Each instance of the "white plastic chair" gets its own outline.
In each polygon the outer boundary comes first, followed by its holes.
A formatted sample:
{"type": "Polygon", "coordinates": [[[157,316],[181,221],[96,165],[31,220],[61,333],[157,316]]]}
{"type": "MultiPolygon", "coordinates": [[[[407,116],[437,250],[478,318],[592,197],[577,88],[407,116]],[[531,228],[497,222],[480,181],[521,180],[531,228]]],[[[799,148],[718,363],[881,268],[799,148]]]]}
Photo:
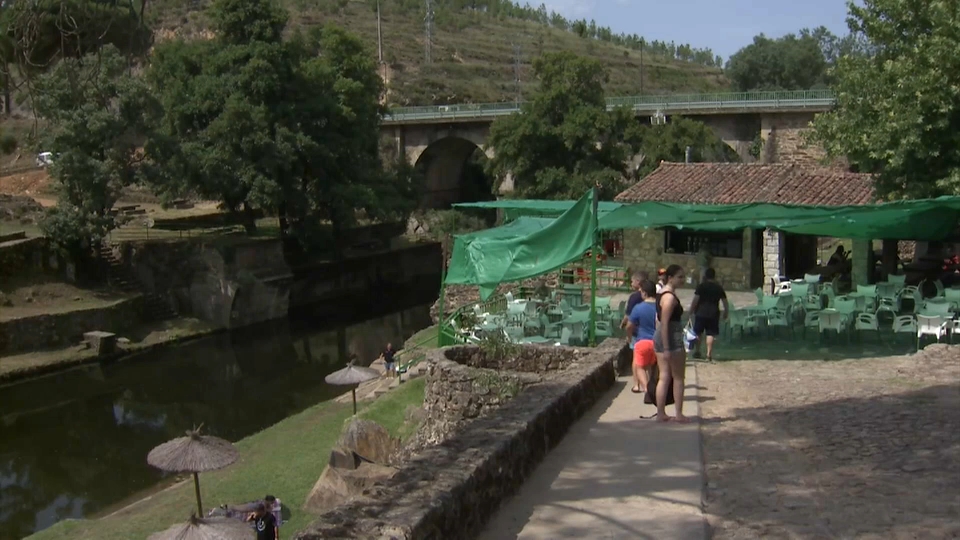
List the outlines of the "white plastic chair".
{"type": "Polygon", "coordinates": [[[892,330],[894,334],[904,333],[913,334],[917,332],[918,328],[916,320],[913,315],[901,315],[894,318],[892,326],[892,330]]]}
{"type": "Polygon", "coordinates": [[[832,330],[837,332],[838,336],[841,334],[845,326],[845,317],[843,313],[835,310],[824,310],[820,312],[819,325],[819,330],[822,335],[825,331],[832,330]]]}
{"type": "Polygon", "coordinates": [[[948,320],[945,320],[944,317],[939,316],[917,315],[917,348],[919,349],[920,339],[922,335],[929,335],[936,336],[938,342],[947,334],[948,320]]]}
{"type": "Polygon", "coordinates": [[[867,313],[858,313],[854,322],[854,327],[857,332],[866,331],[875,331],[878,335],[878,339],[880,338],[879,329],[879,323],[875,314],[867,313]]]}
{"type": "Polygon", "coordinates": [[[774,333],[776,327],[784,327],[789,329],[792,336],[793,331],[793,326],[791,316],[788,310],[779,308],[773,308],[768,312],[767,319],[767,324],[774,333]]]}
{"type": "Polygon", "coordinates": [[[746,329],[759,329],[759,319],[755,316],[750,314],[744,310],[730,309],[728,323],[732,334],[734,329],[739,328],[741,332],[741,337],[743,336],[746,329]]]}

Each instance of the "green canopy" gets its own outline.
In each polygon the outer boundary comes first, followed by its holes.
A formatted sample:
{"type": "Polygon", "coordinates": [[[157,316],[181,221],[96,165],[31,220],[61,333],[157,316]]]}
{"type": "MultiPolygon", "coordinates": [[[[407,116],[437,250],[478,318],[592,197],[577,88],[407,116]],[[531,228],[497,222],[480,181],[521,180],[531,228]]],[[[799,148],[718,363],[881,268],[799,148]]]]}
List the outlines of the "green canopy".
{"type": "Polygon", "coordinates": [[[830,207],[826,206],[808,206],[761,203],[725,205],[704,205],[654,202],[646,202],[624,205],[600,219],[599,225],[602,230],[673,227],[712,231],[728,231],[749,228],[768,228],[790,233],[848,238],[906,240],[942,240],[955,232],[960,221],[960,197],[942,197],[935,199],[901,201],[871,205],[830,207]]]}
{"type": "MultiPolygon", "coordinates": [[[[499,284],[534,277],[554,270],[582,257],[585,252],[591,248],[596,237],[597,221],[594,211],[594,189],[590,191],[545,228],[519,236],[503,236],[505,227],[494,229],[495,233],[483,235],[485,231],[456,237],[448,272],[443,283],[478,285],[482,299],[487,300],[499,284]]],[[[532,222],[525,221],[511,229],[515,232],[533,226],[532,222]]]]}
{"type": "MultiPolygon", "coordinates": [[[[503,210],[504,221],[512,221],[524,216],[541,217],[556,217],[570,209],[576,201],[520,199],[502,199],[502,200],[465,203],[457,203],[452,206],[456,208],[474,208],[497,209],[503,210]]],[[[600,217],[620,207],[621,203],[606,201],[598,201],[598,212],[600,217]]]]}
{"type": "Polygon", "coordinates": [[[470,240],[478,238],[508,238],[527,235],[545,228],[554,223],[555,218],[540,218],[536,217],[522,216],[513,221],[502,226],[464,234],[455,236],[455,238],[470,240]]]}

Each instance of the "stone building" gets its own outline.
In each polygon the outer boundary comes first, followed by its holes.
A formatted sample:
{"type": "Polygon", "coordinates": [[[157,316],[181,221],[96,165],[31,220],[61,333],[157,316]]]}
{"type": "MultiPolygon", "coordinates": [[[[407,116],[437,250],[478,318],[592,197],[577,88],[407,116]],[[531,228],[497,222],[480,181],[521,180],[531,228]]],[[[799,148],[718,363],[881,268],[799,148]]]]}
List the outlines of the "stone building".
{"type": "MultiPolygon", "coordinates": [[[[655,171],[616,197],[617,202],[630,203],[650,201],[697,204],[724,204],[769,203],[828,206],[862,205],[874,202],[873,180],[870,175],[796,164],[667,163],[663,161],[655,171]]],[[[696,252],[704,243],[712,254],[712,265],[727,288],[745,290],[763,286],[768,288],[776,276],[800,277],[817,263],[817,237],[788,234],[770,230],[748,229],[733,233],[670,229],[630,229],[623,232],[623,263],[633,271],[644,270],[651,272],[671,264],[679,264],[686,268],[689,276],[697,280],[696,252]]],[[[853,250],[865,253],[869,248],[869,241],[856,241],[853,250]]]]}

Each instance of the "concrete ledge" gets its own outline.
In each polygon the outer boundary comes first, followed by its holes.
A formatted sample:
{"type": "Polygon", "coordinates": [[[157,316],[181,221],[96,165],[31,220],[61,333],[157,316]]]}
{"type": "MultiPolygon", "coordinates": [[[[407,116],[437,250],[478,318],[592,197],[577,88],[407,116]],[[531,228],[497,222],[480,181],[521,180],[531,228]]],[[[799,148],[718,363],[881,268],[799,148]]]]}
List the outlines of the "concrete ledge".
{"type": "Polygon", "coordinates": [[[490,414],[474,421],[440,445],[430,447],[412,457],[391,480],[366,492],[365,496],[324,515],[306,530],[295,536],[301,540],[348,538],[388,538],[400,540],[469,538],[475,536],[504,500],[515,492],[548,452],[559,443],[570,427],[615,384],[614,361],[622,346],[622,340],[609,339],[588,355],[580,357],[565,369],[544,376],[543,381],[529,386],[515,398],[490,414]]]}

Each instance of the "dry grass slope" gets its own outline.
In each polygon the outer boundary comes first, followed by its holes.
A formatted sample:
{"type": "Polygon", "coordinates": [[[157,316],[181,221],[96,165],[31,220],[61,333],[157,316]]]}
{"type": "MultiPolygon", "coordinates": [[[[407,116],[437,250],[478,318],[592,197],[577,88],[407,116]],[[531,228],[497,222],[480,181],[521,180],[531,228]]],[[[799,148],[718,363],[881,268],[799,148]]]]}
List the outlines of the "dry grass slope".
{"type": "MultiPolygon", "coordinates": [[[[514,64],[514,43],[521,46],[521,92],[528,95],[535,85],[531,68],[531,61],[543,52],[569,51],[599,60],[609,69],[608,96],[637,95],[641,90],[640,53],[604,42],[581,39],[574,34],[515,19],[500,20],[482,13],[443,14],[435,25],[431,65],[424,62],[424,14],[402,12],[399,7],[386,0],[381,3],[384,58],[389,89],[388,100],[391,105],[416,105],[512,101],[516,99],[514,64]]],[[[342,8],[329,0],[281,0],[290,12],[291,27],[308,27],[328,23],[338,24],[361,36],[368,44],[372,54],[376,54],[377,44],[376,16],[368,1],[360,0],[341,1],[342,8]]],[[[730,87],[721,70],[645,54],[643,65],[643,93],[674,93],[722,91],[730,87]]],[[[153,6],[161,36],[209,36],[201,10],[207,0],[158,0],[153,6]]]]}

